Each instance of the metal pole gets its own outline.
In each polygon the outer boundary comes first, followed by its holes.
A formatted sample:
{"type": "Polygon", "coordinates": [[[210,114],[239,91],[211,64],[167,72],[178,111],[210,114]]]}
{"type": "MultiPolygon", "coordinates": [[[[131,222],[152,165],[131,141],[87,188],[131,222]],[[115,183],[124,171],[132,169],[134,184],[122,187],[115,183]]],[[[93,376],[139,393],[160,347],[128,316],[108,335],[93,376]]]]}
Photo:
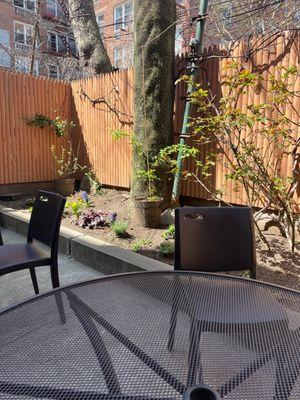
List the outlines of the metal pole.
{"type": "Polygon", "coordinates": [[[191,103],[189,97],[189,95],[195,91],[195,83],[197,75],[198,69],[196,63],[196,59],[202,51],[205,23],[208,6],[208,0],[200,0],[199,7],[199,16],[197,22],[195,38],[191,39],[191,46],[192,54],[190,72],[190,76],[191,80],[188,86],[187,91],[187,98],[185,106],[185,110],[183,119],[182,128],[180,136],[179,149],[177,161],[177,170],[174,181],[172,193],[172,198],[173,202],[177,202],[179,195],[179,191],[180,183],[182,172],[182,152],[181,148],[185,143],[186,138],[190,137],[189,128],[188,130],[187,124],[188,124],[191,112],[191,103]]]}

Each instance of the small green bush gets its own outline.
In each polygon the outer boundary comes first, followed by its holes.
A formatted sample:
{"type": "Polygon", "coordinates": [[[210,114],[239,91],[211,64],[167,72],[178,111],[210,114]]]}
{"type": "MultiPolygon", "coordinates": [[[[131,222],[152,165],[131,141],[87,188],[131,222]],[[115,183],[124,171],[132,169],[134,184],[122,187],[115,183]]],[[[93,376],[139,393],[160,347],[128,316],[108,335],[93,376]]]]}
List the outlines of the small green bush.
{"type": "Polygon", "coordinates": [[[162,237],[166,240],[171,239],[175,239],[175,225],[173,224],[172,223],[162,235],[162,237]]]}
{"type": "Polygon", "coordinates": [[[115,221],[111,226],[111,227],[113,231],[117,237],[125,237],[127,233],[128,225],[128,223],[124,221],[115,221]]]}
{"type": "Polygon", "coordinates": [[[146,239],[142,239],[137,241],[136,241],[132,244],[131,249],[134,252],[138,252],[145,248],[146,248],[152,245],[152,241],[146,239]]]}
{"type": "Polygon", "coordinates": [[[84,207],[84,203],[82,200],[78,200],[76,201],[68,201],[66,205],[66,208],[78,219],[82,212],[84,207]]]}
{"type": "Polygon", "coordinates": [[[84,191],[82,192],[78,192],[73,195],[68,197],[67,201],[65,206],[66,212],[74,216],[78,221],[78,219],[85,209],[86,209],[93,206],[93,205],[90,201],[86,192],[84,191]]]}
{"type": "Polygon", "coordinates": [[[175,245],[174,241],[164,241],[159,245],[158,250],[160,255],[166,257],[170,257],[174,255],[175,249],[175,245]]]}

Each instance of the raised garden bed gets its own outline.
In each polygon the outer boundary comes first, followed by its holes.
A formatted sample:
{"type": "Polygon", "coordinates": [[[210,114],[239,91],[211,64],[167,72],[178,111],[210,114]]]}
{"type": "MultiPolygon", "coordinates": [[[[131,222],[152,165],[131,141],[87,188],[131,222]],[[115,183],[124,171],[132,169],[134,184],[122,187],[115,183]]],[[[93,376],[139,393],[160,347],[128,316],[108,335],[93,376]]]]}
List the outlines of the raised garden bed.
{"type": "MultiPolygon", "coordinates": [[[[173,256],[163,256],[159,250],[161,243],[166,241],[163,237],[167,230],[168,226],[163,226],[158,229],[150,229],[139,226],[135,218],[128,192],[113,190],[104,190],[101,195],[93,196],[88,196],[94,210],[100,210],[104,213],[104,217],[108,222],[110,213],[117,213],[117,221],[125,222],[128,226],[126,233],[123,237],[117,237],[112,228],[108,225],[95,229],[84,229],[76,224],[76,218],[68,213],[63,220],[63,225],[79,232],[110,243],[123,248],[135,251],[146,256],[173,265],[173,256]]],[[[259,240],[257,244],[258,268],[258,279],[264,281],[281,285],[300,290],[300,257],[299,253],[292,254],[286,246],[286,242],[275,229],[267,234],[269,240],[272,244],[273,252],[267,251],[259,240]]],[[[30,204],[28,196],[12,201],[0,201],[3,205],[20,210],[26,210],[30,204]]],[[[167,240],[169,244],[173,240],[167,240]]]]}

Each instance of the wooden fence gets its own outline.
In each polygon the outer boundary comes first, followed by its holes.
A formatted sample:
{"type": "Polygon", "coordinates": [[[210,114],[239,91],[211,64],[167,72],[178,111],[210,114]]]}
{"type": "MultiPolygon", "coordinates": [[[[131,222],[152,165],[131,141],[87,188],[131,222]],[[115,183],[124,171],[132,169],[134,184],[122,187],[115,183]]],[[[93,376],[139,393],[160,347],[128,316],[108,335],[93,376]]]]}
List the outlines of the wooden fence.
{"type": "MultiPolygon", "coordinates": [[[[126,188],[130,187],[130,169],[131,159],[129,138],[123,137],[118,140],[114,139],[121,130],[130,134],[132,130],[133,110],[133,70],[127,70],[92,78],[75,81],[70,84],[42,78],[36,78],[29,76],[0,70],[0,184],[47,181],[55,179],[55,170],[50,151],[50,144],[59,145],[63,142],[52,132],[28,126],[24,118],[38,114],[43,114],[52,117],[60,115],[77,123],[72,135],[74,146],[80,145],[81,162],[91,167],[102,184],[126,188]]],[[[257,104],[266,100],[266,76],[282,66],[299,66],[300,48],[300,40],[298,35],[280,37],[259,48],[261,41],[256,41],[257,50],[245,60],[249,44],[243,42],[236,48],[231,56],[243,64],[246,68],[259,72],[264,78],[259,90],[250,90],[240,98],[239,107],[244,110],[247,104],[257,104]]],[[[209,57],[201,65],[198,79],[206,84],[210,82],[210,88],[217,97],[222,96],[220,83],[228,74],[228,64],[233,59],[209,57]]],[[[231,184],[225,181],[226,169],[221,164],[216,166],[210,183],[216,190],[226,186],[226,201],[241,204],[245,202],[245,193],[235,191],[231,184]]],[[[176,92],[174,128],[174,142],[178,141],[184,107],[184,102],[179,98],[185,95],[183,85],[179,85],[176,92]]],[[[197,183],[191,180],[183,182],[181,193],[186,196],[205,199],[209,198],[208,193],[197,183]]],[[[292,107],[286,109],[286,114],[295,117],[294,108],[299,110],[300,98],[296,96],[292,107]]],[[[281,166],[282,175],[289,175],[291,167],[289,162],[284,161],[281,166]]],[[[260,137],[252,137],[258,148],[264,149],[264,140],[260,137]]],[[[184,68],[185,60],[177,58],[177,72],[184,68]]],[[[204,56],[216,54],[216,48],[205,49],[204,56]]],[[[294,85],[296,90],[300,90],[300,76],[294,85]]],[[[202,157],[210,147],[203,146],[201,152],[202,157]]],[[[299,129],[294,132],[299,138],[299,129]]]]}
{"type": "Polygon", "coordinates": [[[82,148],[82,156],[81,163],[85,165],[89,165],[96,174],[98,179],[102,184],[126,188],[130,188],[130,169],[131,159],[130,142],[128,138],[124,137],[117,140],[114,134],[119,129],[130,134],[132,129],[133,113],[133,70],[125,70],[118,73],[107,74],[103,76],[82,80],[72,82],[73,104],[72,117],[79,129],[77,128],[74,136],[82,148]]]}
{"type": "Polygon", "coordinates": [[[65,118],[70,118],[70,110],[71,90],[68,84],[52,80],[41,78],[37,79],[28,75],[10,72],[0,69],[0,184],[5,184],[46,181],[52,181],[55,177],[55,171],[50,149],[51,144],[58,145],[62,141],[51,131],[47,128],[43,129],[33,128],[26,123],[26,119],[36,114],[42,114],[53,118],[58,114],[65,118]]]}
{"type": "MultiPolygon", "coordinates": [[[[208,58],[201,65],[198,80],[203,83],[204,88],[208,88],[208,84],[213,95],[218,99],[222,94],[221,83],[232,73],[232,69],[227,67],[235,60],[246,69],[260,74],[263,79],[258,86],[250,89],[239,97],[238,108],[245,113],[248,105],[255,105],[267,102],[268,82],[268,76],[285,67],[295,66],[299,68],[300,56],[300,36],[298,32],[290,34],[287,33],[277,38],[253,38],[251,42],[241,42],[232,53],[230,58],[219,59],[212,56],[218,52],[218,48],[211,48],[205,49],[203,59],[208,58]],[[254,53],[248,56],[249,48],[254,53]]],[[[222,162],[217,164],[207,185],[211,189],[221,190],[224,194],[222,200],[235,204],[247,204],[247,196],[243,188],[235,186],[232,180],[226,180],[226,175],[230,170],[223,165],[227,163],[224,155],[222,162]]],[[[196,180],[191,178],[182,182],[181,193],[186,196],[202,199],[211,199],[211,195],[196,180]]],[[[293,105],[285,107],[285,115],[299,124],[300,120],[300,96],[293,96],[293,105]]],[[[260,135],[249,135],[249,132],[245,132],[244,137],[251,137],[252,141],[261,152],[265,154],[268,140],[260,135]]],[[[291,159],[283,158],[280,162],[280,176],[291,176],[292,164],[291,159]]],[[[213,150],[209,144],[199,147],[202,161],[206,160],[204,155],[213,150]]],[[[291,90],[300,91],[300,74],[296,79],[291,81],[291,90]]],[[[300,126],[289,124],[295,138],[300,138],[300,126]]],[[[185,93],[182,85],[177,92],[175,104],[180,102],[179,97],[185,93]]],[[[180,132],[180,118],[176,117],[175,126],[175,132],[180,132]]],[[[192,171],[196,169],[191,161],[186,164],[186,169],[192,171]]],[[[268,117],[276,119],[279,115],[276,111],[272,114],[268,111],[268,117]]],[[[178,59],[181,69],[183,61],[178,59]]],[[[182,113],[181,107],[177,115],[182,113]]],[[[300,192],[297,197],[300,198],[300,192]]]]}

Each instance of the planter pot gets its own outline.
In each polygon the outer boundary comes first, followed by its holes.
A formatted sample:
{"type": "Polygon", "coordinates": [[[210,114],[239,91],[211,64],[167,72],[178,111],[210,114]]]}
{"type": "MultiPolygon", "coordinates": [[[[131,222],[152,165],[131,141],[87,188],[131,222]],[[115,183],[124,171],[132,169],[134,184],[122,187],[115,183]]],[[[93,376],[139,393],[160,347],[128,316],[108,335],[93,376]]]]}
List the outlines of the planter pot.
{"type": "Polygon", "coordinates": [[[162,203],[163,199],[155,200],[149,200],[142,198],[138,198],[134,200],[134,205],[137,219],[141,226],[151,228],[155,228],[159,227],[160,223],[161,211],[162,203]]]}
{"type": "Polygon", "coordinates": [[[74,191],[75,179],[59,179],[54,182],[54,187],[55,191],[65,197],[69,196],[74,193],[74,191]]]}

